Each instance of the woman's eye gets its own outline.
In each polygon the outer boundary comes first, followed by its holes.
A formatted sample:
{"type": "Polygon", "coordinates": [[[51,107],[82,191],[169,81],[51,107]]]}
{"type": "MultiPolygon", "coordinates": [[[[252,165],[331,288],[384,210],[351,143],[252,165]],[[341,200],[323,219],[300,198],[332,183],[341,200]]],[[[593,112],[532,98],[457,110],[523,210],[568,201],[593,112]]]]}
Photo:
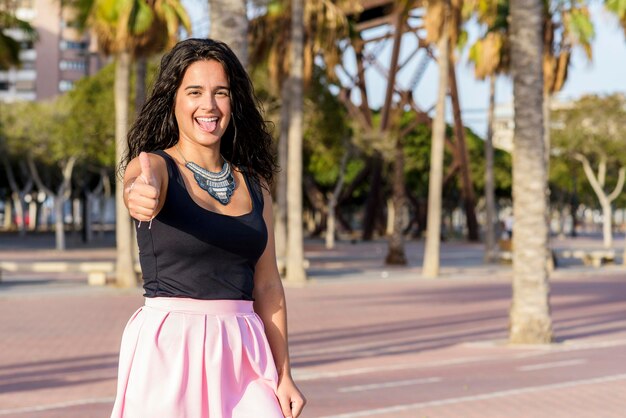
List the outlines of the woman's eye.
{"type": "Polygon", "coordinates": [[[224,90],[221,90],[216,92],[216,95],[221,96],[229,96],[229,92],[224,90]]]}

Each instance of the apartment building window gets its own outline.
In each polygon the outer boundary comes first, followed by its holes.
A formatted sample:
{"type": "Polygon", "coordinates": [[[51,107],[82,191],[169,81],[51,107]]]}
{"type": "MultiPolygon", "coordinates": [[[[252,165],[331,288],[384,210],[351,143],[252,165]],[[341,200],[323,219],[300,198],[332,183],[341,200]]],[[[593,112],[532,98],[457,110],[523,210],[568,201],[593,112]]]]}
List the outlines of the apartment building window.
{"type": "Polygon", "coordinates": [[[20,42],[20,49],[23,50],[29,50],[34,48],[34,44],[32,40],[24,40],[20,42]]]}
{"type": "Polygon", "coordinates": [[[0,81],[0,91],[8,91],[10,87],[10,82],[5,80],[1,80],[3,81],[0,81]]]}
{"type": "Polygon", "coordinates": [[[35,90],[35,80],[17,80],[15,83],[16,90],[19,92],[34,92],[35,90]]]}
{"type": "Polygon", "coordinates": [[[35,69],[35,62],[30,60],[28,61],[25,60],[21,62],[19,68],[21,70],[30,70],[35,69]]]}
{"type": "Polygon", "coordinates": [[[73,41],[61,40],[60,42],[60,46],[61,50],[83,50],[87,49],[88,45],[87,42],[79,42],[73,41]]]}
{"type": "Polygon", "coordinates": [[[59,68],[64,71],[66,70],[75,71],[83,71],[83,73],[86,69],[86,64],[84,61],[68,60],[61,60],[59,63],[59,68]]]}
{"type": "Polygon", "coordinates": [[[71,90],[73,87],[73,82],[68,80],[61,80],[59,83],[59,89],[61,92],[65,92],[71,90]]]}

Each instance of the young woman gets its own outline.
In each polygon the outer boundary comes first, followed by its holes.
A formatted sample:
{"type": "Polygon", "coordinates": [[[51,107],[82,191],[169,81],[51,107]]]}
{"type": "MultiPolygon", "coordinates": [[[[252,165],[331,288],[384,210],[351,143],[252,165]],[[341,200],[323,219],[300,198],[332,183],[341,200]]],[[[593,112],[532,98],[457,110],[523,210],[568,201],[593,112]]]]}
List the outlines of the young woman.
{"type": "Polygon", "coordinates": [[[271,199],[268,188],[276,168],[271,151],[271,138],[259,109],[250,80],[244,68],[226,44],[208,39],[189,39],[179,43],[162,59],[159,74],[150,96],[128,134],[129,155],[123,163],[125,188],[124,197],[131,216],[137,221],[137,234],[145,293],[145,304],[129,320],[122,339],[117,394],[112,417],[148,418],[298,418],[306,401],[292,380],[288,353],[285,297],[275,260],[271,199]]]}

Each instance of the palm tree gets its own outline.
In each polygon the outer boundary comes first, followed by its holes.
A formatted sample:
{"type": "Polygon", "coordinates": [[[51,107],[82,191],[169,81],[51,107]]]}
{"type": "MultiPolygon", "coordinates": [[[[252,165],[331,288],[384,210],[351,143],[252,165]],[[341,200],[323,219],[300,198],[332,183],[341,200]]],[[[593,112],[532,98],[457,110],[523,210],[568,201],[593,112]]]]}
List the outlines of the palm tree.
{"type": "Polygon", "coordinates": [[[449,43],[448,20],[444,13],[441,34],[437,42],[439,75],[438,90],[438,98],[432,128],[431,151],[429,181],[427,227],[423,269],[422,275],[427,278],[436,278],[439,274],[440,244],[442,205],[443,165],[445,134],[445,111],[448,86],[449,59],[448,55],[449,43]]]}
{"type": "MultiPolygon", "coordinates": [[[[277,257],[284,260],[287,258],[288,239],[287,216],[288,211],[287,186],[289,174],[288,160],[290,140],[289,138],[291,101],[292,97],[291,87],[287,81],[290,70],[289,51],[291,47],[293,22],[293,3],[286,0],[271,0],[268,5],[266,13],[251,21],[250,53],[251,65],[256,66],[262,65],[267,68],[274,95],[281,97],[280,134],[278,145],[278,160],[282,168],[277,177],[276,194],[275,230],[277,257]]],[[[349,37],[349,24],[345,13],[359,9],[356,0],[344,0],[337,2],[324,0],[316,2],[308,2],[303,9],[303,60],[302,79],[305,88],[312,76],[315,57],[323,56],[329,76],[334,79],[334,65],[341,61],[342,51],[338,46],[338,41],[349,37]]]]}
{"type": "Polygon", "coordinates": [[[442,207],[443,162],[445,135],[445,111],[451,62],[452,61],[451,46],[457,44],[461,19],[462,1],[439,0],[428,3],[424,19],[424,26],[427,32],[426,42],[437,43],[439,76],[438,98],[436,106],[432,129],[431,152],[429,183],[427,226],[427,233],[424,253],[423,276],[429,278],[435,278],[439,275],[442,207]]]}
{"type": "MultiPolygon", "coordinates": [[[[97,39],[99,47],[104,54],[115,56],[116,64],[114,90],[116,129],[116,161],[120,161],[128,152],[126,138],[128,127],[130,76],[131,60],[133,56],[147,56],[171,46],[176,42],[179,26],[183,25],[189,32],[191,27],[186,11],[178,0],[154,0],[146,2],[141,0],[76,0],[75,4],[79,9],[83,27],[88,23],[97,39]]],[[[116,276],[118,285],[125,287],[133,287],[137,284],[134,269],[131,221],[123,201],[123,181],[121,176],[116,176],[116,276]]]]}
{"type": "Polygon", "coordinates": [[[620,21],[620,23],[624,30],[626,35],[626,2],[618,0],[605,0],[605,5],[608,10],[612,12],[617,16],[620,21]]]}
{"type": "Polygon", "coordinates": [[[248,21],[246,11],[246,0],[209,0],[211,21],[210,30],[210,37],[224,42],[230,46],[244,66],[245,68],[248,63],[248,47],[247,43],[248,21]]]}
{"type": "Polygon", "coordinates": [[[513,228],[513,245],[516,250],[513,254],[513,298],[510,313],[510,329],[509,338],[511,343],[550,343],[552,339],[552,329],[548,297],[549,293],[547,261],[548,257],[548,238],[546,186],[547,178],[543,137],[543,120],[542,103],[544,90],[542,69],[543,49],[543,5],[541,0],[511,0],[511,66],[513,74],[515,115],[513,169],[513,210],[515,221],[513,228]]]}
{"type": "Polygon", "coordinates": [[[304,268],[303,242],[302,205],[302,176],[303,94],[304,86],[303,75],[304,65],[303,61],[304,37],[303,21],[304,11],[304,0],[293,0],[291,6],[292,15],[291,28],[289,85],[290,107],[289,128],[288,133],[289,143],[288,152],[287,209],[288,225],[288,251],[286,265],[287,281],[302,282],[306,280],[306,274],[304,268]]]}
{"type": "Polygon", "coordinates": [[[477,18],[479,22],[487,26],[487,32],[470,47],[469,60],[475,65],[475,77],[479,79],[489,78],[489,100],[487,124],[487,133],[485,141],[485,204],[486,208],[485,249],[485,261],[492,262],[496,260],[496,237],[495,224],[497,219],[495,202],[494,179],[494,162],[493,129],[495,110],[495,82],[498,75],[509,72],[508,24],[507,19],[509,13],[507,0],[478,0],[475,5],[477,18]]]}

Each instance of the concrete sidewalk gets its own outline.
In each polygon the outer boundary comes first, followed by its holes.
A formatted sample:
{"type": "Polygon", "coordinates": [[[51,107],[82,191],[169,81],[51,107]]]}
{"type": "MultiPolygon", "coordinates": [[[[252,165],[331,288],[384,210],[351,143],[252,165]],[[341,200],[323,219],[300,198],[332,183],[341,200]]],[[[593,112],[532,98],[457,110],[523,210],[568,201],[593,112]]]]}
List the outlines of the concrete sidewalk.
{"type": "MultiPolygon", "coordinates": [[[[551,303],[556,343],[549,346],[509,347],[506,341],[511,292],[511,268],[506,265],[483,266],[481,246],[446,242],[442,247],[442,278],[437,280],[420,279],[421,243],[410,243],[407,248],[410,264],[407,268],[386,268],[382,262],[386,249],[385,242],[341,244],[333,251],[324,250],[320,243],[308,242],[306,248],[311,280],[303,287],[286,286],[289,308],[290,347],[295,376],[310,402],[303,417],[520,418],[623,418],[626,414],[626,270],[617,265],[595,269],[577,265],[555,271],[551,281],[551,303]]],[[[107,417],[114,396],[118,345],[125,322],[142,303],[141,291],[87,286],[84,278],[58,274],[5,274],[0,290],[0,416],[21,418],[66,417],[107,417]]],[[[45,249],[14,248],[0,243],[0,260],[33,260],[69,258],[74,260],[109,259],[115,255],[110,247],[74,249],[61,254],[45,249]]]]}

